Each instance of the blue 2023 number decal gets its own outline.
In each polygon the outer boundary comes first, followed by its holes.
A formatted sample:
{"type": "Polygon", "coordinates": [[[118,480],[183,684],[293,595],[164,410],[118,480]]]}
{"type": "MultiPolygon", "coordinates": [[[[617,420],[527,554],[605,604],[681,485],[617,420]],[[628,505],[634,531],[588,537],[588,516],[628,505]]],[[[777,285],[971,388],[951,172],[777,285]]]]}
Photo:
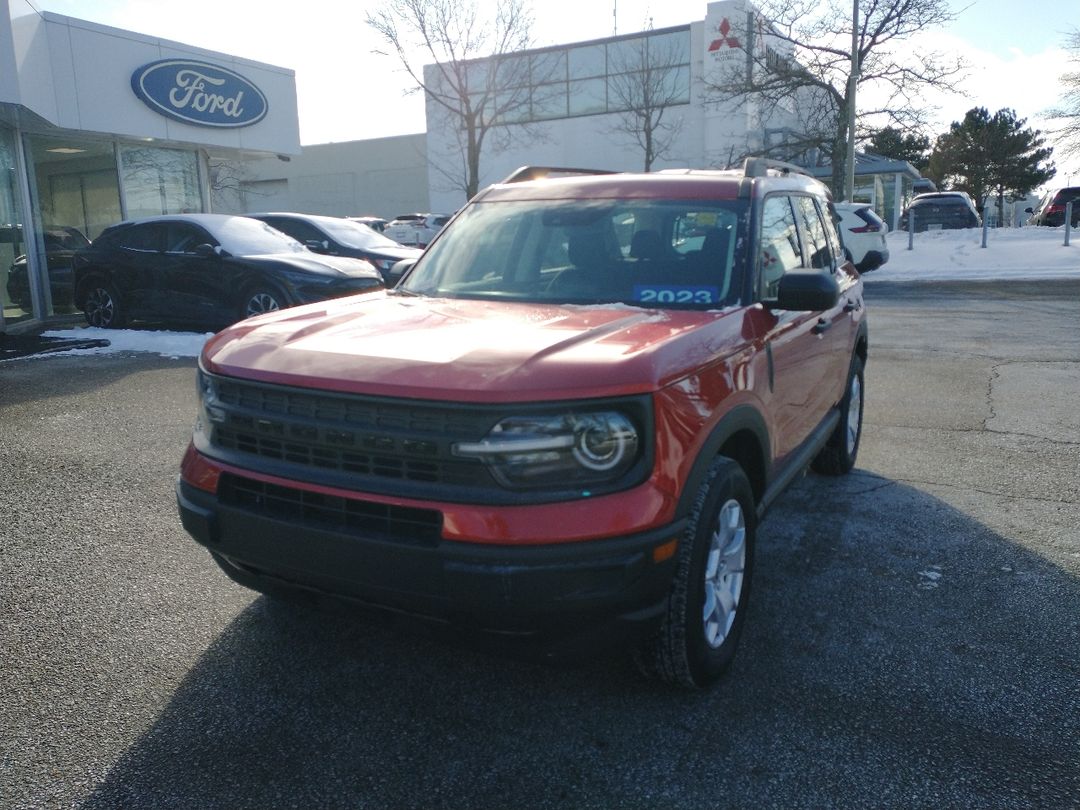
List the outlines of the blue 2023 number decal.
{"type": "Polygon", "coordinates": [[[714,304],[719,302],[719,288],[714,286],[648,285],[634,285],[634,300],[639,303],[658,304],[714,304]]]}

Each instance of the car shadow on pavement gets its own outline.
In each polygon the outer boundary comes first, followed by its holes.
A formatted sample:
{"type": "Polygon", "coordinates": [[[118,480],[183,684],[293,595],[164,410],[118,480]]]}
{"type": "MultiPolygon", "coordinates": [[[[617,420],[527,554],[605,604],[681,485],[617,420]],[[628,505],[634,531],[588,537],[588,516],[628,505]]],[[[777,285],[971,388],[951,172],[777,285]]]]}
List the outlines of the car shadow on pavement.
{"type": "MultiPolygon", "coordinates": [[[[214,641],[153,724],[124,754],[83,804],[85,810],[125,807],[437,807],[974,806],[985,807],[1072,806],[1080,793],[1080,562],[1066,548],[1057,562],[1022,547],[931,494],[860,471],[842,479],[804,477],[769,515],[759,538],[755,591],[742,648],[728,677],[708,693],[675,691],[641,680],[621,657],[570,664],[540,664],[478,651],[415,632],[396,632],[374,623],[258,598],[214,641]]],[[[1062,504],[1057,520],[1075,519],[1076,504],[1062,504]]]]}

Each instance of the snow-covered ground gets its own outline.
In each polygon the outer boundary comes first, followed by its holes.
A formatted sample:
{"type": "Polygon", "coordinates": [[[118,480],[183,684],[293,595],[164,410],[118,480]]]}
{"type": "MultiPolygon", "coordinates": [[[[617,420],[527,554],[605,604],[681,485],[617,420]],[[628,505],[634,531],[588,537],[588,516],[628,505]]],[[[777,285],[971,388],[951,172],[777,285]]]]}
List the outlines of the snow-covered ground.
{"type": "Polygon", "coordinates": [[[92,339],[103,339],[109,341],[109,346],[73,350],[66,352],[52,352],[47,355],[36,355],[36,357],[55,356],[66,354],[101,354],[136,351],[155,353],[172,359],[197,357],[206,341],[214,333],[200,333],[154,330],[136,330],[132,329],[118,330],[86,327],[81,328],[45,331],[41,334],[46,337],[70,338],[83,340],[92,339]]]}
{"type": "MultiPolygon", "coordinates": [[[[1073,232],[1070,246],[1064,246],[1064,228],[1025,227],[1012,229],[993,229],[988,231],[988,248],[981,248],[982,229],[927,232],[914,235],[914,250],[908,250],[908,233],[896,231],[887,235],[891,259],[887,264],[863,277],[869,285],[879,281],[902,282],[965,280],[1080,278],[1080,229],[1073,232]]],[[[83,328],[46,331],[45,336],[85,339],[102,337],[111,343],[108,347],[76,350],[82,355],[132,351],[152,352],[170,358],[196,357],[211,333],[135,330],[111,330],[83,328]]]]}
{"type": "Polygon", "coordinates": [[[864,276],[868,284],[876,281],[969,280],[1080,278],[1080,229],[1072,230],[1069,247],[1064,245],[1064,228],[1025,227],[987,230],[987,248],[981,248],[982,229],[935,231],[914,234],[913,250],[908,250],[909,233],[898,231],[887,234],[890,257],[886,265],[864,276]]]}

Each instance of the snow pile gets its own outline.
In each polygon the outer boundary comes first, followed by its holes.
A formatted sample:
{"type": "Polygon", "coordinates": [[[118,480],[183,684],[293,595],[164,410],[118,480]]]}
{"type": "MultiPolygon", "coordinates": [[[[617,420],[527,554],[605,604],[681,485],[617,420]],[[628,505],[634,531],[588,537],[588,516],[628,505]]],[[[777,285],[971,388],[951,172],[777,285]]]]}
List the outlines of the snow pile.
{"type": "Polygon", "coordinates": [[[75,339],[103,339],[109,341],[108,346],[53,353],[52,356],[76,353],[80,355],[114,353],[136,351],[155,353],[173,359],[198,357],[205,342],[214,333],[203,333],[137,330],[132,329],[122,330],[95,328],[77,328],[71,329],[44,331],[41,336],[75,339]]]}
{"type": "Polygon", "coordinates": [[[1080,229],[1073,229],[1069,246],[1064,246],[1064,228],[1024,227],[987,230],[987,248],[981,248],[982,229],[972,229],[931,231],[914,234],[913,250],[908,250],[909,234],[903,231],[888,233],[887,239],[890,255],[887,263],[864,277],[867,282],[882,281],[896,282],[930,280],[984,280],[1080,278],[1080,229]]]}

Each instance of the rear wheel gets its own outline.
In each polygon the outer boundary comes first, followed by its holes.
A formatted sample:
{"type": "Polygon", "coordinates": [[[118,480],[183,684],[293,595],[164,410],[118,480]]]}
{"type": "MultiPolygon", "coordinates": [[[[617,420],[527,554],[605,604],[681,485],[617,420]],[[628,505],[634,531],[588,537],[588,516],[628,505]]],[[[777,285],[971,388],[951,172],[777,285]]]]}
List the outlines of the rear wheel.
{"type": "Polygon", "coordinates": [[[122,307],[114,287],[107,283],[95,280],[89,283],[84,300],[83,308],[88,325],[93,327],[110,328],[121,328],[126,324],[127,318],[126,313],[122,307]]]}
{"type": "Polygon", "coordinates": [[[844,475],[854,467],[861,438],[864,386],[864,362],[857,354],[852,361],[845,395],[840,404],[840,421],[831,437],[811,463],[812,468],[817,472],[828,475],[844,475]]]}
{"type": "Polygon", "coordinates": [[[719,678],[732,662],[741,635],[750,588],[756,523],[753,495],[748,479],[739,464],[721,456],[713,462],[697,495],[690,522],[680,543],[677,565],[664,618],[659,633],[638,651],[637,662],[643,672],[672,683],[690,687],[704,687],[719,678]]]}
{"type": "Polygon", "coordinates": [[[279,310],[286,306],[285,298],[278,290],[269,286],[262,285],[248,289],[241,298],[239,306],[239,317],[243,319],[279,310]]]}

